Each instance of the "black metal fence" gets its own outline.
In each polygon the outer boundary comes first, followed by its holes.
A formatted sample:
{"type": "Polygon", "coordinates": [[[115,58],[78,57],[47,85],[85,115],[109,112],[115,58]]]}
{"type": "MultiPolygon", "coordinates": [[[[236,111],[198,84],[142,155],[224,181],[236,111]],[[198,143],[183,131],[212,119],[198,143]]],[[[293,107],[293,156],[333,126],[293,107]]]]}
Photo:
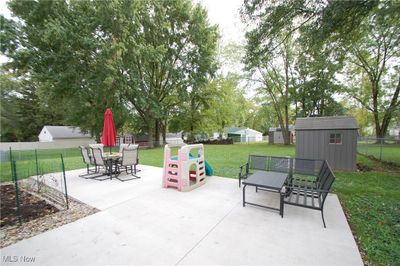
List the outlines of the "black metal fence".
{"type": "Polygon", "coordinates": [[[9,175],[12,184],[15,190],[15,214],[20,225],[24,220],[24,216],[21,207],[24,203],[21,200],[21,190],[31,194],[33,193],[56,205],[60,209],[69,209],[69,202],[67,190],[67,182],[65,172],[65,164],[63,154],[49,154],[49,151],[42,155],[40,150],[26,151],[20,152],[18,151],[12,152],[11,147],[7,153],[9,162],[0,161],[1,169],[1,181],[9,181],[9,175]],[[10,171],[7,174],[7,168],[10,171]]]}
{"type": "Polygon", "coordinates": [[[364,137],[359,137],[357,144],[357,152],[364,155],[373,157],[377,159],[382,161],[394,163],[400,165],[400,139],[392,138],[386,138],[364,137]]]}

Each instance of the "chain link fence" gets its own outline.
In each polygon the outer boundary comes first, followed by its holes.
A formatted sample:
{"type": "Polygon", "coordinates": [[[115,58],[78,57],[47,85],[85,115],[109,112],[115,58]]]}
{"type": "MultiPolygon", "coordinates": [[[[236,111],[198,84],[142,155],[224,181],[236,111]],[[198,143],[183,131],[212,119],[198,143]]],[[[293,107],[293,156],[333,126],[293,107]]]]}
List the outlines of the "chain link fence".
{"type": "Polygon", "coordinates": [[[373,157],[381,161],[390,162],[395,164],[400,165],[400,140],[393,138],[386,138],[364,137],[359,137],[357,144],[357,152],[364,155],[373,157]]]}

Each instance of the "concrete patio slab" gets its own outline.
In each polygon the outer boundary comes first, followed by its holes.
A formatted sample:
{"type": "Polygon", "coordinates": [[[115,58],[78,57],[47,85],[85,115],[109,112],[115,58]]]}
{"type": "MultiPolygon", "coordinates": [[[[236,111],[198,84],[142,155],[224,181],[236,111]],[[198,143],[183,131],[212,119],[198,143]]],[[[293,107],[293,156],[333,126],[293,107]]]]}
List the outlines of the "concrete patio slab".
{"type": "MultiPolygon", "coordinates": [[[[291,206],[286,206],[283,220],[277,212],[250,206],[242,207],[241,195],[237,180],[213,176],[202,186],[190,192],[179,192],[173,189],[161,189],[161,168],[140,165],[142,179],[123,182],[116,180],[97,181],[78,178],[83,170],[71,171],[67,173],[69,195],[102,211],[72,223],[19,242],[1,250],[2,265],[15,265],[19,263],[5,263],[4,258],[8,256],[18,256],[35,257],[35,262],[26,263],[32,265],[148,265],[156,264],[173,265],[348,265],[364,265],[336,195],[329,195],[326,204],[326,215],[327,229],[323,228],[320,212],[291,206]]],[[[248,188],[248,200],[274,205],[278,205],[279,197],[276,193],[257,192],[248,188]]]]}

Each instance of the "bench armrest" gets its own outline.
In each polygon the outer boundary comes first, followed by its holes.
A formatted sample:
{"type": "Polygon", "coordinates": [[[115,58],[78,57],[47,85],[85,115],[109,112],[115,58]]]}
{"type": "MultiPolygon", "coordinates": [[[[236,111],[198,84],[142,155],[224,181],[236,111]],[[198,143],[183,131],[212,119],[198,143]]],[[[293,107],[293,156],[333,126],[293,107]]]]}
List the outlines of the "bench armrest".
{"type": "Polygon", "coordinates": [[[239,187],[241,187],[241,181],[242,179],[246,179],[248,175],[248,169],[249,171],[248,164],[249,163],[246,163],[240,166],[239,177],[239,187]]]}

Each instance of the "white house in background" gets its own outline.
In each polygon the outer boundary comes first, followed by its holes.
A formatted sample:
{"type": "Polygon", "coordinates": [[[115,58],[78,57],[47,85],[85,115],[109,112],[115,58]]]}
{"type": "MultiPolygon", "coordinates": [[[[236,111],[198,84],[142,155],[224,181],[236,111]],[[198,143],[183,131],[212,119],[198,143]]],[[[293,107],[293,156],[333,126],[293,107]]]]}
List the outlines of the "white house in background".
{"type": "Polygon", "coordinates": [[[51,142],[64,143],[68,142],[69,143],[73,143],[77,145],[85,145],[95,143],[94,139],[89,135],[91,134],[86,134],[82,133],[79,127],[63,126],[53,126],[45,125],[41,131],[38,137],[40,142],[51,142]]]}
{"type": "Polygon", "coordinates": [[[234,142],[258,142],[263,140],[263,137],[261,132],[248,128],[225,128],[226,133],[227,131],[227,136],[228,138],[232,138],[234,142]]]}

